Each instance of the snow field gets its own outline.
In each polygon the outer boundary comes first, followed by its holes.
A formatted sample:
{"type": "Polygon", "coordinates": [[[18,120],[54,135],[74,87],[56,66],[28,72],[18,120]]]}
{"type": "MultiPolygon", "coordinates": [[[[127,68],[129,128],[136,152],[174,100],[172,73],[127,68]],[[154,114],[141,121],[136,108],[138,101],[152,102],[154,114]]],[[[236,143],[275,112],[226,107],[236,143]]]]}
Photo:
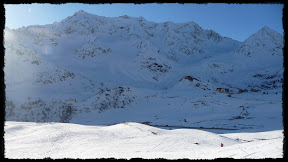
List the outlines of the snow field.
{"type": "Polygon", "coordinates": [[[187,158],[190,159],[205,159],[224,158],[228,157],[233,158],[282,158],[283,135],[281,130],[256,133],[232,133],[218,134],[196,129],[179,129],[169,130],[157,128],[142,124],[130,122],[128,123],[122,123],[110,126],[94,126],[80,125],[68,123],[42,123],[20,122],[13,122],[7,121],[5,124],[5,157],[11,159],[26,158],[35,159],[49,157],[54,159],[63,158],[79,158],[83,159],[90,158],[122,158],[126,159],[135,158],[154,159],[154,158],[177,159],[187,158]],[[225,147],[220,147],[222,143],[225,147]]]}

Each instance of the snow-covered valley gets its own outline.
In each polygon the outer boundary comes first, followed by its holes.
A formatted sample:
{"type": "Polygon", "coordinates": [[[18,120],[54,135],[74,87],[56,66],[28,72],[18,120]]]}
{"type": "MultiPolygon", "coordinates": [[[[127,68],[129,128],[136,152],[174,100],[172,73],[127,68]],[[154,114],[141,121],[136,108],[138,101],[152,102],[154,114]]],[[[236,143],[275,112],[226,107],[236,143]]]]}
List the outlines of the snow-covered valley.
{"type": "Polygon", "coordinates": [[[127,158],[137,157],[150,158],[213,158],[222,157],[243,158],[282,157],[283,127],[282,122],[283,36],[268,27],[264,27],[243,42],[224,37],[212,30],[203,29],[195,22],[179,23],[168,22],[160,23],[150,22],[141,17],[137,18],[126,16],[111,18],[93,15],[81,10],[69,17],[53,24],[30,26],[12,30],[8,28],[4,29],[6,102],[5,149],[7,158],[41,158],[45,157],[60,158],[89,158],[104,157],[127,158]],[[219,147],[222,142],[225,147],[219,147]]]}

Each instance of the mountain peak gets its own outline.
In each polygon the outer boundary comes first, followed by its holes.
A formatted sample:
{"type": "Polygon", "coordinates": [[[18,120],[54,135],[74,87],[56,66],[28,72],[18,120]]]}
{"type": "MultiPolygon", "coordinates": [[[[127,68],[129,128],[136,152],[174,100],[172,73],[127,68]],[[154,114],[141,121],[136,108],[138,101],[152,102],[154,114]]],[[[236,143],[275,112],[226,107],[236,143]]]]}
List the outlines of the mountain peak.
{"type": "Polygon", "coordinates": [[[260,30],[273,30],[267,26],[265,26],[260,30]]]}
{"type": "MultiPolygon", "coordinates": [[[[272,32],[276,32],[276,31],[272,29],[267,26],[265,26],[261,29],[259,30],[261,31],[272,32]]],[[[277,31],[277,33],[278,33],[278,32],[277,31]]]]}
{"type": "Polygon", "coordinates": [[[252,34],[249,38],[245,40],[242,44],[236,51],[237,52],[243,53],[245,55],[250,56],[250,54],[257,53],[265,53],[274,55],[275,54],[280,54],[280,56],[282,52],[281,52],[283,45],[283,37],[281,34],[274,30],[266,26],[264,26],[264,27],[254,34],[252,34]]]}
{"type": "Polygon", "coordinates": [[[86,17],[90,15],[97,16],[95,15],[94,15],[83,10],[78,10],[80,11],[75,12],[72,17],[79,17],[77,16],[84,17],[82,16],[86,17]]]}
{"type": "Polygon", "coordinates": [[[89,14],[83,10],[80,10],[76,12],[75,11],[74,15],[79,14],[89,14]]]}
{"type": "Polygon", "coordinates": [[[264,27],[259,30],[259,31],[254,34],[263,36],[269,34],[267,35],[273,36],[278,35],[276,36],[281,36],[281,34],[274,30],[266,26],[264,26],[264,27]]]}

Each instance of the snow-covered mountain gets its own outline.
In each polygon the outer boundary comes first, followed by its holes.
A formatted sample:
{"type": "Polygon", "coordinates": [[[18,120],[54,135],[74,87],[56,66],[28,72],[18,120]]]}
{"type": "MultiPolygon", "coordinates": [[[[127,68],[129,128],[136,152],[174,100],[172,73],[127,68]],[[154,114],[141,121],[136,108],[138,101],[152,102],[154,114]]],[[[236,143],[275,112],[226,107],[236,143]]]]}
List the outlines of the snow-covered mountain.
{"type": "Polygon", "coordinates": [[[258,54],[262,56],[265,55],[282,55],[283,41],[283,37],[282,35],[266,26],[264,27],[256,33],[252,35],[246,40],[242,43],[242,45],[237,48],[235,51],[247,56],[256,55],[258,54]]]}
{"type": "Polygon", "coordinates": [[[223,37],[214,31],[202,29],[199,25],[193,22],[181,23],[166,22],[158,23],[148,21],[141,17],[137,18],[126,16],[111,18],[94,15],[81,10],[61,21],[46,25],[37,25],[20,28],[15,30],[5,28],[5,64],[6,104],[6,120],[45,122],[49,121],[91,124],[112,124],[126,121],[141,122],[149,122],[153,125],[172,125],[208,127],[220,127],[240,129],[247,128],[282,128],[281,107],[281,101],[283,74],[282,61],[283,36],[266,26],[243,42],[239,42],[230,38],[223,37]],[[263,121],[270,121],[263,125],[263,121]]]}

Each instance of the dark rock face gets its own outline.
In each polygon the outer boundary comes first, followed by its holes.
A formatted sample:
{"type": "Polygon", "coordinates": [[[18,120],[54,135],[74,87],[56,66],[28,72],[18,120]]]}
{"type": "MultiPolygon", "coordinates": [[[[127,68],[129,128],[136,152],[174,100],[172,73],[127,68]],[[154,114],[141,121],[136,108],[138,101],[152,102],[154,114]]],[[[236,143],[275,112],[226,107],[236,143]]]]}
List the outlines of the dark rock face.
{"type": "Polygon", "coordinates": [[[135,100],[136,96],[133,95],[131,89],[128,87],[119,87],[112,89],[100,90],[95,99],[96,99],[92,106],[100,112],[113,108],[124,108],[135,100]]]}
{"type": "Polygon", "coordinates": [[[246,89],[239,89],[239,92],[237,93],[245,93],[249,91],[246,89]]]}
{"type": "Polygon", "coordinates": [[[165,64],[162,65],[157,63],[153,63],[147,66],[147,68],[151,71],[164,73],[169,71],[170,68],[171,70],[171,67],[165,64]]]}
{"type": "Polygon", "coordinates": [[[229,89],[225,88],[217,88],[216,91],[222,93],[228,93],[229,91],[229,89]]]}
{"type": "Polygon", "coordinates": [[[193,82],[194,80],[199,81],[201,80],[198,80],[198,79],[191,76],[186,76],[182,78],[178,81],[181,81],[185,79],[190,81],[193,82]]]}

